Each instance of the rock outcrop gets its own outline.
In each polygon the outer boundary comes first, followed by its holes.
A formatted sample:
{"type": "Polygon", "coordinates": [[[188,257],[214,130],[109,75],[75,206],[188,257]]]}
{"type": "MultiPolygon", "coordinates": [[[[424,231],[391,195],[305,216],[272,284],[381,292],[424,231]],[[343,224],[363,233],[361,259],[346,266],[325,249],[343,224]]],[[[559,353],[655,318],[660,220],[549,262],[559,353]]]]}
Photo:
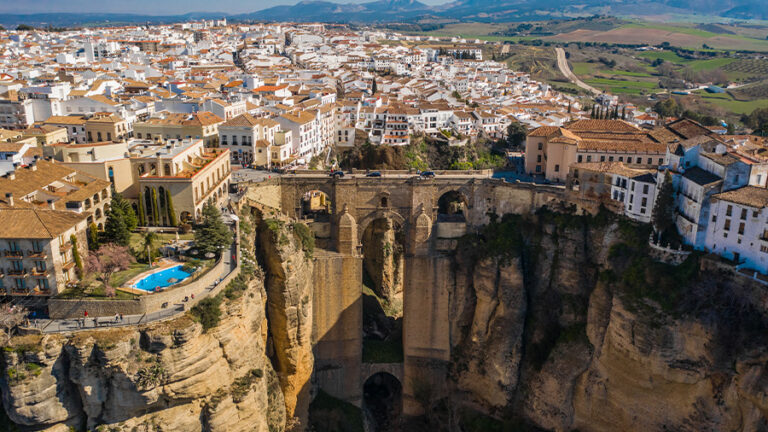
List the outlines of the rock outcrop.
{"type": "Polygon", "coordinates": [[[10,419],[22,427],[52,430],[66,430],[69,426],[92,429],[103,424],[116,431],[151,431],[168,430],[191,431],[272,431],[284,429],[285,408],[277,377],[266,355],[266,342],[261,332],[265,322],[263,281],[253,278],[243,294],[221,303],[222,318],[216,327],[203,331],[203,326],[187,316],[138,328],[93,330],[72,335],[23,336],[14,339],[4,352],[5,371],[2,389],[4,407],[10,419]]]}
{"type": "MultiPolygon", "coordinates": [[[[471,408],[499,421],[522,421],[548,430],[565,431],[725,430],[744,431],[768,429],[768,386],[766,309],[754,306],[755,297],[733,276],[711,271],[706,278],[696,278],[674,301],[691,303],[677,308],[640,296],[620,282],[622,266],[614,264],[617,245],[623,242],[621,226],[590,223],[560,226],[549,220],[538,220],[531,226],[520,220],[520,231],[524,246],[519,258],[473,260],[465,250],[457,252],[454,290],[451,294],[453,346],[451,380],[453,409],[471,408]],[[726,291],[720,298],[710,293],[726,291]]],[[[657,280],[647,272],[638,276],[640,286],[657,280]]]]}
{"type": "Polygon", "coordinates": [[[311,385],[310,380],[313,371],[314,359],[312,352],[312,298],[313,288],[312,281],[313,263],[308,240],[301,236],[312,235],[308,230],[302,230],[298,222],[292,222],[282,219],[274,218],[260,221],[258,225],[260,240],[257,244],[259,249],[259,260],[265,268],[269,336],[272,349],[273,363],[280,379],[280,384],[285,400],[287,416],[297,428],[307,424],[311,385]]]}

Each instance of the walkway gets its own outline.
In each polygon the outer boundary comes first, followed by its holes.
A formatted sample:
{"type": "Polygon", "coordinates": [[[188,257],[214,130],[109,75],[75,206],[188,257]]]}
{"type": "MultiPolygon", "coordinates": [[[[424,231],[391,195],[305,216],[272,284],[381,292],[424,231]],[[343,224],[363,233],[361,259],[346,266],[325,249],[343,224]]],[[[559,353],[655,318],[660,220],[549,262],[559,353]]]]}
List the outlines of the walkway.
{"type": "Polygon", "coordinates": [[[595,95],[599,95],[603,93],[603,92],[585,83],[578,78],[571,70],[568,64],[566,57],[565,52],[562,47],[555,48],[557,55],[557,63],[560,70],[562,74],[579,87],[588,91],[595,95]]]}
{"type": "MultiPolygon", "coordinates": [[[[124,315],[122,320],[115,320],[114,316],[110,317],[86,318],[84,327],[81,325],[82,319],[71,318],[67,319],[38,319],[31,322],[31,327],[41,330],[45,333],[72,332],[73,331],[99,329],[115,327],[135,326],[172,318],[183,313],[187,310],[187,304],[182,302],[172,305],[165,309],[147,314],[137,315],[124,315]]],[[[232,257],[237,254],[237,240],[234,241],[228,253],[223,254],[224,268],[217,280],[222,281],[238,268],[238,260],[233,261],[232,257]]],[[[199,301],[209,295],[220,283],[215,283],[200,288],[199,293],[195,295],[195,300],[199,301]]]]}

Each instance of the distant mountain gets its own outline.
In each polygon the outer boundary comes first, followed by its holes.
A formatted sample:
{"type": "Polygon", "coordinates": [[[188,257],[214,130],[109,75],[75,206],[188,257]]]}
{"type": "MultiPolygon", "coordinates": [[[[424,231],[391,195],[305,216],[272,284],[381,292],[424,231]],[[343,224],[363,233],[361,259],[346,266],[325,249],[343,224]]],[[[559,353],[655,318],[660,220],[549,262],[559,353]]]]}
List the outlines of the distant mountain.
{"type": "Polygon", "coordinates": [[[336,3],[324,0],[305,0],[293,5],[278,6],[244,14],[228,15],[224,13],[192,13],[169,16],[151,16],[139,14],[110,14],[98,13],[66,14],[62,13],[17,15],[11,14],[0,14],[0,25],[11,28],[21,23],[38,26],[52,26],[56,27],[107,24],[167,23],[195,19],[209,19],[226,17],[234,21],[252,20],[306,22],[310,21],[372,23],[397,22],[413,22],[424,17],[493,22],[541,20],[598,14],[603,15],[654,15],[671,14],[720,16],[741,19],[768,19],[768,8],[765,0],[458,0],[438,6],[429,6],[416,0],[377,0],[364,3],[336,3]]]}
{"type": "Polygon", "coordinates": [[[319,0],[300,1],[293,6],[278,6],[251,13],[232,16],[232,19],[282,21],[320,21],[343,22],[385,22],[406,20],[434,12],[434,9],[416,0],[381,0],[364,3],[335,3],[319,0]]]}

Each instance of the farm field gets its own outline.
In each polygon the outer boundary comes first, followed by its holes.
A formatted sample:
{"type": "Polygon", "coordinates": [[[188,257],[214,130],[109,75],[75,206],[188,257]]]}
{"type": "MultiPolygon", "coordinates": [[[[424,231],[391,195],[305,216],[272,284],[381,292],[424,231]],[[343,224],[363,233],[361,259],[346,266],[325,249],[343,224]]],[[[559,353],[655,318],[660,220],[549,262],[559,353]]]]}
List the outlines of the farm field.
{"type": "Polygon", "coordinates": [[[677,47],[701,50],[704,44],[714,49],[735,50],[768,51],[768,40],[732,34],[719,34],[685,26],[676,26],[647,23],[629,23],[616,28],[605,31],[580,29],[543,38],[541,39],[563,42],[590,42],[614,44],[640,44],[659,45],[665,42],[677,47]]]}
{"type": "Polygon", "coordinates": [[[723,94],[710,94],[704,91],[698,91],[693,94],[699,95],[704,103],[714,107],[718,107],[730,112],[737,114],[746,114],[750,113],[756,109],[768,107],[768,98],[758,99],[750,101],[737,101],[727,93],[723,94]]]}

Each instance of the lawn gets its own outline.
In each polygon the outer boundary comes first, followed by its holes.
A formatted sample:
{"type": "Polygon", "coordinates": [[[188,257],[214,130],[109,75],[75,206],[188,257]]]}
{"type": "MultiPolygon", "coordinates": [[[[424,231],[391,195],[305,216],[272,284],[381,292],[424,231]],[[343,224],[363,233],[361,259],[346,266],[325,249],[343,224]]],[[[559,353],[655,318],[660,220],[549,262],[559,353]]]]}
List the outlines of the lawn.
{"type": "MultiPolygon", "coordinates": [[[[107,298],[105,292],[103,283],[96,279],[97,275],[89,272],[83,279],[77,288],[68,289],[59,294],[57,298],[81,298],[85,297],[92,298],[107,298]]],[[[148,264],[132,263],[127,270],[113,274],[110,280],[113,287],[117,287],[121,286],[130,279],[143,272],[149,270],[148,264]]],[[[137,295],[117,290],[116,295],[113,299],[135,299],[137,295]]]]}

